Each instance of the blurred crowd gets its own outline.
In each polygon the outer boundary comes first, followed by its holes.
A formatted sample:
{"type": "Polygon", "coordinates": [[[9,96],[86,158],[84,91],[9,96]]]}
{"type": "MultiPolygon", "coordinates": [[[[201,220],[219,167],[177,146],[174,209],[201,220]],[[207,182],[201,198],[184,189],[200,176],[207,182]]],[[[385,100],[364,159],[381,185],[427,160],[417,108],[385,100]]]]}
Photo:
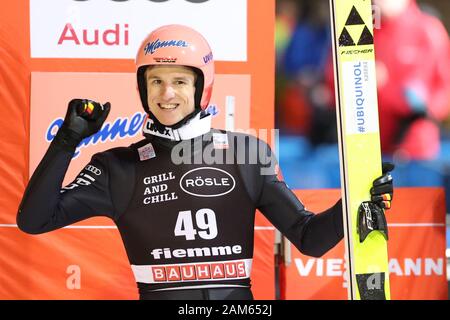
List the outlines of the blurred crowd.
{"type": "MultiPolygon", "coordinates": [[[[383,157],[398,164],[397,181],[405,185],[423,185],[425,180],[408,177],[413,171],[436,176],[427,185],[447,185],[450,191],[450,43],[448,30],[450,6],[449,1],[389,0],[372,0],[374,16],[374,34],[381,144],[383,157]]],[[[280,151],[281,163],[284,155],[297,156],[306,160],[317,151],[326,148],[335,148],[337,158],[337,145],[333,66],[331,54],[331,39],[329,9],[329,0],[277,0],[276,35],[276,127],[280,129],[282,143],[280,151]],[[302,147],[303,151],[287,149],[302,147]]],[[[325,183],[316,187],[337,187],[325,183]]],[[[295,186],[296,181],[287,181],[295,186]]]]}

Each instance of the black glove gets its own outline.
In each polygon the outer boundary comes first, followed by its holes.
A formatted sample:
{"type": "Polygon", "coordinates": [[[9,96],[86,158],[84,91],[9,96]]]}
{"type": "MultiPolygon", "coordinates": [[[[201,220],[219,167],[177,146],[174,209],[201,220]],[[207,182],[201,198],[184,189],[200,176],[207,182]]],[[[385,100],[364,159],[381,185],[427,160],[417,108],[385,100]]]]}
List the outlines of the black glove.
{"type": "Polygon", "coordinates": [[[67,112],[62,126],[58,131],[55,140],[67,148],[72,149],[78,145],[83,139],[92,135],[99,131],[110,111],[110,104],[108,101],[103,105],[94,101],[86,99],[74,99],[69,102],[67,112]]]}
{"type": "Polygon", "coordinates": [[[391,202],[393,198],[393,179],[390,173],[394,168],[394,164],[388,162],[382,163],[382,169],[383,175],[373,181],[373,185],[370,191],[371,195],[371,201],[377,204],[384,209],[390,209],[391,205],[391,202]]]}

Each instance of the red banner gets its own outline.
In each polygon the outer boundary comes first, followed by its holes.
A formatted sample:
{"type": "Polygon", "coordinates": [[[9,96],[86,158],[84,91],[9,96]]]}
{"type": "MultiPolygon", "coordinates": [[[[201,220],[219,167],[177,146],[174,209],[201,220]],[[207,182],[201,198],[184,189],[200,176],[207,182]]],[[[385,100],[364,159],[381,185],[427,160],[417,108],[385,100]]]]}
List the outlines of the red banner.
{"type": "MultiPolygon", "coordinates": [[[[445,222],[445,196],[442,188],[396,188],[392,208],[387,213],[389,232],[388,248],[389,252],[389,264],[392,299],[447,299],[448,294],[445,251],[446,247],[445,222]]],[[[346,283],[344,277],[345,268],[344,259],[344,245],[342,240],[338,245],[322,257],[317,259],[303,255],[291,245],[292,251],[292,261],[284,270],[282,294],[285,299],[347,299],[346,283]]],[[[304,190],[295,192],[310,211],[319,212],[334,204],[340,196],[340,190],[304,190]]]]}

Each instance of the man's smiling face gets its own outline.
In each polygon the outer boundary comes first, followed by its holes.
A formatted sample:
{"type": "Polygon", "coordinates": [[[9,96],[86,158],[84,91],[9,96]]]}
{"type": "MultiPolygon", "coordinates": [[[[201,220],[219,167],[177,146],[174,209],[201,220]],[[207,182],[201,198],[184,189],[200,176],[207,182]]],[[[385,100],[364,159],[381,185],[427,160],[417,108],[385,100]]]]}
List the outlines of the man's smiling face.
{"type": "Polygon", "coordinates": [[[191,68],[182,66],[156,65],[147,68],[145,75],[147,86],[147,98],[150,111],[158,120],[162,124],[168,126],[176,124],[194,111],[195,107],[195,88],[196,74],[191,68]]]}

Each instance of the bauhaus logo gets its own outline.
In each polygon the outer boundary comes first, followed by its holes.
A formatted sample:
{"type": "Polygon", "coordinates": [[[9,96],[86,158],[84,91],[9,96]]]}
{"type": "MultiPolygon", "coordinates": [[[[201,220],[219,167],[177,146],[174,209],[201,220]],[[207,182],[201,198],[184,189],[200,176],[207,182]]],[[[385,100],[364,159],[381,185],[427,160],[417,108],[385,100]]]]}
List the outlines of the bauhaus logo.
{"type": "Polygon", "coordinates": [[[218,280],[226,278],[248,278],[244,261],[238,261],[236,262],[226,262],[206,263],[186,265],[156,266],[152,267],[152,273],[154,282],[190,281],[201,280],[218,280]]]}
{"type": "Polygon", "coordinates": [[[341,47],[360,45],[368,45],[373,44],[373,36],[369,29],[363,20],[357,9],[353,6],[338,40],[340,48],[341,47]]]}
{"type": "Polygon", "coordinates": [[[142,283],[165,283],[172,282],[195,281],[221,281],[225,279],[231,280],[249,278],[251,273],[252,259],[241,259],[237,260],[215,261],[185,263],[162,265],[131,265],[136,281],[142,283]]]}

